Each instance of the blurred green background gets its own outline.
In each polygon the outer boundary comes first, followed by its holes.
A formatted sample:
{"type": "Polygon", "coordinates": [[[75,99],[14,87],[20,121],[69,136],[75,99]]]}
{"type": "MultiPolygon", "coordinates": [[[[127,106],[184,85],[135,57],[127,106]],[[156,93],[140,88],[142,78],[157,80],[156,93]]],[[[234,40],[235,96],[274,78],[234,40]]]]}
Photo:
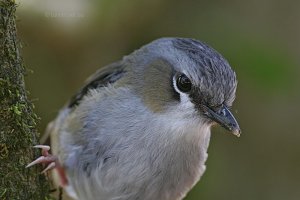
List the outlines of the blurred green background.
{"type": "Polygon", "coordinates": [[[98,68],[117,60],[143,45],[157,38],[167,36],[190,37],[205,41],[225,56],[237,73],[239,82],[236,100],[233,109],[243,131],[239,139],[220,128],[214,128],[210,145],[206,172],[199,183],[187,197],[186,200],[238,200],[296,200],[300,199],[300,134],[298,128],[300,116],[300,91],[300,66],[300,1],[286,0],[223,1],[219,0],[204,1],[138,0],[101,0],[97,1],[79,0],[20,0],[18,10],[18,33],[23,45],[23,54],[26,66],[33,71],[26,78],[27,87],[36,107],[36,111],[41,118],[40,133],[44,130],[47,123],[55,117],[58,111],[68,99],[82,84],[84,80],[98,68]]]}

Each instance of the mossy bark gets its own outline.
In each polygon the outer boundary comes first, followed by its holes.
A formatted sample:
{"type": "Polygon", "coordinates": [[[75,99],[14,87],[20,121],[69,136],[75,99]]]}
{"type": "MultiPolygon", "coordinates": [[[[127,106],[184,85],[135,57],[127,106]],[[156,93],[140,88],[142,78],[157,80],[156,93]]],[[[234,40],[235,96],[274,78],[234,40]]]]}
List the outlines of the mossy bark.
{"type": "Polygon", "coordinates": [[[19,49],[20,46],[16,34],[16,26],[15,17],[16,5],[13,0],[0,0],[0,200],[8,199],[23,200],[29,199],[38,200],[48,199],[49,187],[44,175],[40,175],[40,168],[35,167],[28,169],[24,167],[40,153],[32,149],[33,145],[38,143],[38,135],[36,129],[37,116],[33,113],[33,104],[27,99],[27,93],[25,89],[24,80],[25,69],[22,60],[19,49]]]}

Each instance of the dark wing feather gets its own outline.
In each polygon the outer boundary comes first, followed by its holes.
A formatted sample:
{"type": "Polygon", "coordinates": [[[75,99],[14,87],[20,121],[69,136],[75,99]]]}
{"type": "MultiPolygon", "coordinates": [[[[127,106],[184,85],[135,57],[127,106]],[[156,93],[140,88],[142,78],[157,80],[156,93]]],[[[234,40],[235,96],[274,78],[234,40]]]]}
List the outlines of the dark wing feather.
{"type": "Polygon", "coordinates": [[[51,141],[53,149],[55,149],[52,144],[58,144],[57,140],[58,140],[59,131],[58,130],[61,125],[66,117],[68,116],[70,111],[76,106],[80,104],[80,102],[90,89],[94,89],[100,87],[104,87],[108,85],[106,84],[111,84],[122,78],[126,71],[122,61],[114,63],[113,63],[102,68],[101,68],[95,73],[87,79],[86,83],[70,100],[66,106],[70,109],[65,109],[66,107],[63,108],[55,120],[49,123],[46,129],[45,133],[40,140],[41,144],[45,144],[49,145],[50,143],[50,137],[49,137],[51,134],[51,140],[57,141],[55,142],[51,141]]]}
{"type": "Polygon", "coordinates": [[[118,80],[126,73],[125,69],[120,60],[120,62],[113,63],[109,65],[99,69],[97,72],[87,79],[86,83],[70,100],[68,104],[68,108],[72,108],[75,106],[79,105],[80,102],[90,89],[96,89],[94,88],[104,87],[117,81],[118,80]]]}

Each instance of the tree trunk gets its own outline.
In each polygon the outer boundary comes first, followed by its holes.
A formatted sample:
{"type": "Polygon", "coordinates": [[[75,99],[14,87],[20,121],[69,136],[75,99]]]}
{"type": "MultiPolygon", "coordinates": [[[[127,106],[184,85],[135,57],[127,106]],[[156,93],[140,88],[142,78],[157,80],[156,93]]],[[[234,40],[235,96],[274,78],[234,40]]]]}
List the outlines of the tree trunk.
{"type": "Polygon", "coordinates": [[[27,99],[27,93],[25,89],[24,80],[25,69],[23,64],[19,49],[19,43],[16,34],[16,26],[15,17],[16,5],[14,0],[0,0],[0,199],[3,200],[5,199],[24,200],[28,199],[39,200],[49,199],[49,187],[47,181],[43,175],[40,175],[40,168],[34,167],[28,170],[24,167],[41,153],[30,148],[34,145],[38,143],[38,135],[36,129],[37,116],[33,113],[33,104],[27,99]]]}

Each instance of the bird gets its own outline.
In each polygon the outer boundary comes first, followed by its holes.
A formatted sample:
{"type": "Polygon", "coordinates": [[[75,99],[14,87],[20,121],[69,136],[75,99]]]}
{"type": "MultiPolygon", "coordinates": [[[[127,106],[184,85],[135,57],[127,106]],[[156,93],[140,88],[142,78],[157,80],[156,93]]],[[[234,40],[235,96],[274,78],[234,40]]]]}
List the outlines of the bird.
{"type": "Polygon", "coordinates": [[[46,132],[51,136],[51,154],[49,145],[38,145],[34,147],[42,149],[42,156],[30,163],[27,167],[40,163],[47,163],[46,171],[56,168],[60,183],[73,199],[88,200],[182,200],[200,179],[206,168],[207,152],[211,134],[211,127],[218,124],[236,136],[240,136],[241,130],[237,121],[230,110],[235,98],[237,83],[236,74],[223,56],[205,43],[195,39],[171,37],[157,39],[142,47],[118,61],[101,68],[88,78],[85,84],[66,104],[60,111],[55,120],[49,124],[46,132]]]}

